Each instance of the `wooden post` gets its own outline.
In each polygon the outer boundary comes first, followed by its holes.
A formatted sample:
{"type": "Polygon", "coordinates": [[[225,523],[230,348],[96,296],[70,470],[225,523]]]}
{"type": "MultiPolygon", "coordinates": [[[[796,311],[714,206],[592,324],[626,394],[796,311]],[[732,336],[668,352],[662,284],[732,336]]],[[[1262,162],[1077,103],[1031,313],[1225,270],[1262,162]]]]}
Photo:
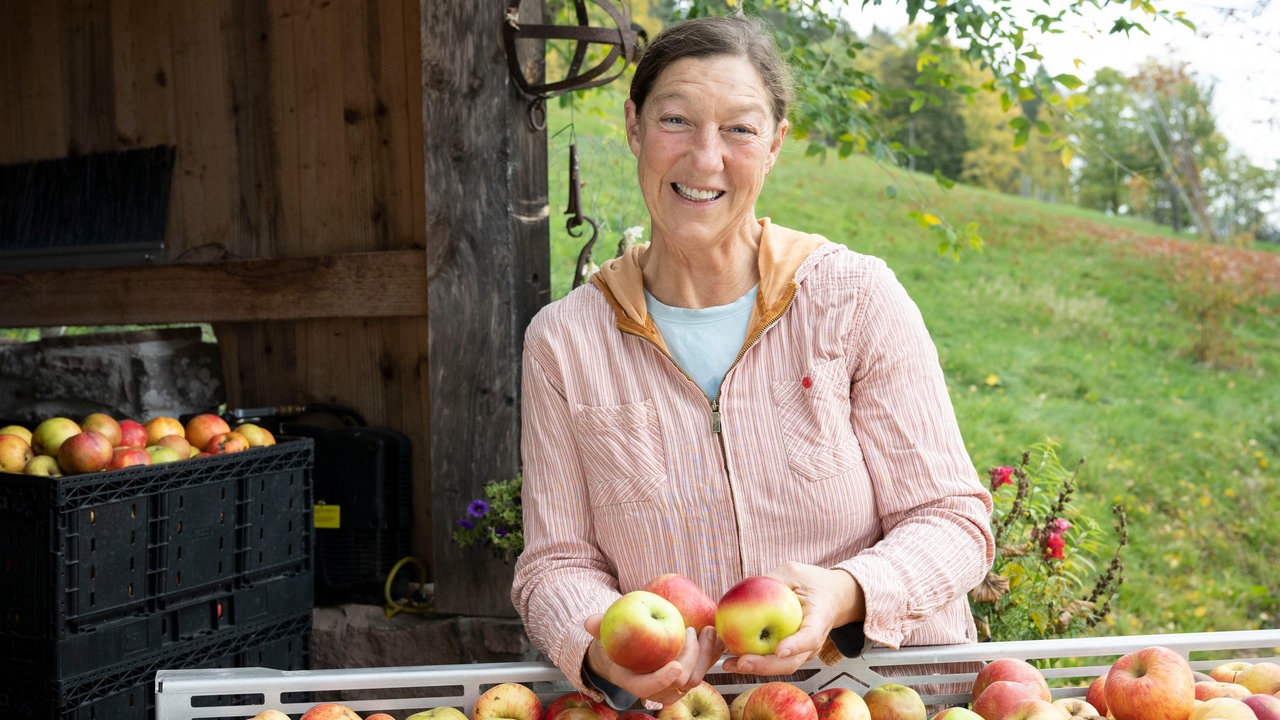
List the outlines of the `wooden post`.
{"type": "MultiPolygon", "coordinates": [[[[421,1],[428,304],[432,532],[435,605],[438,612],[474,615],[514,616],[509,597],[512,568],[478,550],[458,548],[451,540],[451,532],[469,500],[480,497],[487,480],[511,477],[520,470],[520,363],[524,329],[537,309],[549,301],[549,246],[546,131],[530,127],[526,99],[509,77],[502,43],[503,1],[463,2],[421,1]]],[[[521,20],[540,22],[541,2],[524,2],[521,20]]]]}

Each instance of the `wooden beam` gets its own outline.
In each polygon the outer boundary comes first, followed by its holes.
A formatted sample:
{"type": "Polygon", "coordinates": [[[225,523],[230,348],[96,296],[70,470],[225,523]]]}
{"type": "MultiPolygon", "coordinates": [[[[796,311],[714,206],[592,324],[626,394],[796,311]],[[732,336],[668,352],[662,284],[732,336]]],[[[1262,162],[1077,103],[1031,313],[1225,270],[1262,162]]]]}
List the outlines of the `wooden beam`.
{"type": "Polygon", "coordinates": [[[427,315],[427,295],[425,250],[403,250],[298,258],[261,259],[89,269],[0,273],[0,296],[6,311],[0,315],[0,327],[36,327],[76,325],[164,324],[190,322],[249,322],[327,318],[405,317],[427,315]]]}

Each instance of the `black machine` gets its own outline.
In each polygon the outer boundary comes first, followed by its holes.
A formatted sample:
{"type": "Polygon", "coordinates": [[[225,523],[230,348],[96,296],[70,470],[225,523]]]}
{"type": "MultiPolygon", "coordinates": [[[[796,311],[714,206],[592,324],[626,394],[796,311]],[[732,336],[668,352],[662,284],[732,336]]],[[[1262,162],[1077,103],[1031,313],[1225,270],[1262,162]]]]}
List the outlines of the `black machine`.
{"type": "Polygon", "coordinates": [[[411,502],[411,443],[407,436],[395,430],[367,426],[356,412],[337,406],[311,405],[306,406],[231,410],[229,422],[257,422],[281,437],[308,437],[315,440],[313,482],[315,539],[315,595],[317,604],[352,602],[383,604],[385,581],[397,562],[410,554],[411,502]]]}

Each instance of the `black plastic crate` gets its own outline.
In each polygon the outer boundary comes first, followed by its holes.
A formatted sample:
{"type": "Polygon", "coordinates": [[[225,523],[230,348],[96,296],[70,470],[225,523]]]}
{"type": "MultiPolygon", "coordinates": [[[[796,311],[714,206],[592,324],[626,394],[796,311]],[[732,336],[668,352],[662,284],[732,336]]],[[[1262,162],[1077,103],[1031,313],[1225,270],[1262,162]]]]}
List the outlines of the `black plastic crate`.
{"type": "Polygon", "coordinates": [[[58,641],[114,623],[131,626],[121,637],[152,636],[154,617],[189,601],[216,598],[265,578],[312,573],[311,480],[313,440],[291,438],[269,447],[157,465],[59,478],[0,474],[0,638],[58,641]]]}
{"type": "Polygon", "coordinates": [[[310,611],[269,624],[260,624],[209,634],[129,662],[112,663],[95,672],[58,681],[24,681],[10,674],[0,675],[0,716],[46,720],[149,720],[154,716],[155,674],[159,669],[192,669],[230,667],[270,667],[282,670],[304,670],[310,668],[311,615],[310,611]]]}
{"type": "Polygon", "coordinates": [[[212,634],[233,632],[242,628],[273,624],[312,610],[314,578],[309,572],[260,580],[247,586],[173,603],[164,603],[164,607],[147,615],[127,617],[100,624],[56,640],[0,635],[0,657],[7,657],[6,670],[15,676],[36,681],[67,678],[99,672],[104,667],[133,662],[212,634]]]}

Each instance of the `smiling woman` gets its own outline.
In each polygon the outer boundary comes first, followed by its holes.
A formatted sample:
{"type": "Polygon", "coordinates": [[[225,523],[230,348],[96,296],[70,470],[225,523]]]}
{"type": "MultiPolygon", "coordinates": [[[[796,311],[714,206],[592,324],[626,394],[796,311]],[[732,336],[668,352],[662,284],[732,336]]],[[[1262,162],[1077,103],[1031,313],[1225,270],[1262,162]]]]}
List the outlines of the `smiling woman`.
{"type": "Polygon", "coordinates": [[[787,136],[792,85],[771,37],[753,18],[707,17],[669,26],[646,47],[624,108],[627,138],[650,221],[649,239],[602,266],[589,282],[538,312],[526,334],[523,361],[522,425],[524,549],[518,560],[511,596],[531,638],[581,691],[621,709],[644,697],[652,705],[674,703],[699,682],[726,650],[717,628],[689,629],[678,657],[642,672],[619,666],[600,644],[602,614],[617,599],[668,573],[679,573],[714,598],[749,576],[771,576],[795,592],[802,607],[800,626],[775,646],[725,659],[724,671],[783,677],[817,655],[829,660],[859,653],[868,641],[887,645],[973,642],[976,633],[964,594],[982,579],[991,561],[990,498],[968,459],[931,339],[916,306],[884,262],[811,234],[784,228],[756,215],[756,203],[787,136]]]}

